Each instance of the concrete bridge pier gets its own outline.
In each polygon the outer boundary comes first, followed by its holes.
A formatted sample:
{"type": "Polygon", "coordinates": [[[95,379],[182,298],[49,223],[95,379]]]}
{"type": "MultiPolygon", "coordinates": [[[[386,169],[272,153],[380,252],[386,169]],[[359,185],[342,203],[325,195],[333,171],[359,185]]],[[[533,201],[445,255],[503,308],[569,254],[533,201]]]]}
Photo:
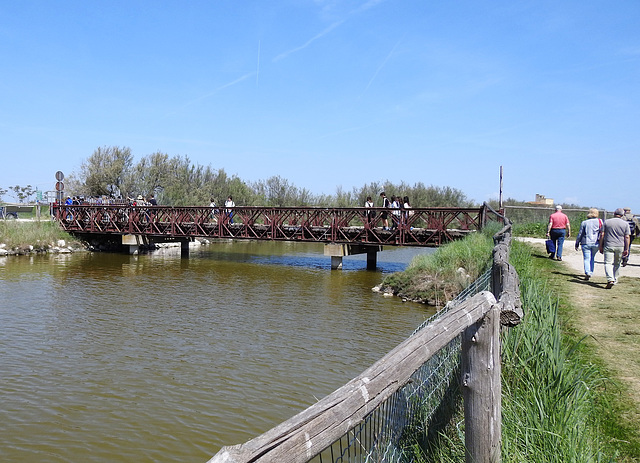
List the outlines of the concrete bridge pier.
{"type": "Polygon", "coordinates": [[[188,240],[182,240],[180,241],[181,247],[181,258],[189,258],[189,246],[190,240],[186,239],[188,240]]]}
{"type": "Polygon", "coordinates": [[[383,245],[352,244],[341,244],[331,243],[329,244],[325,244],[324,251],[324,256],[331,256],[331,269],[334,270],[342,269],[342,265],[343,257],[353,255],[367,253],[367,270],[375,270],[377,263],[377,252],[383,250],[383,245]]]}
{"type": "Polygon", "coordinates": [[[147,237],[140,235],[134,235],[128,234],[130,235],[122,235],[122,244],[128,247],[129,253],[131,255],[138,255],[140,246],[148,244],[147,237]]]}

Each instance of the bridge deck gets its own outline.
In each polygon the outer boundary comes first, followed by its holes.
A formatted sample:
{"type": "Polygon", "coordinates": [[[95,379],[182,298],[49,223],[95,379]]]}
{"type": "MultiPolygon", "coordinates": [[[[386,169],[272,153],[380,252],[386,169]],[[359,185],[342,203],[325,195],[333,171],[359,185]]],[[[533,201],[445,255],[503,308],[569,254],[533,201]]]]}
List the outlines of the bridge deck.
{"type": "Polygon", "coordinates": [[[101,206],[91,205],[59,205],[53,207],[53,214],[64,230],[76,234],[131,234],[166,239],[171,238],[182,239],[195,237],[340,243],[411,246],[436,246],[481,229],[486,222],[488,209],[484,206],[477,208],[418,208],[402,211],[379,208],[316,208],[240,207],[228,208],[105,205],[101,206]],[[382,213],[387,213],[390,230],[382,229],[382,213]],[[376,217],[370,217],[369,213],[374,213],[376,217]]]}

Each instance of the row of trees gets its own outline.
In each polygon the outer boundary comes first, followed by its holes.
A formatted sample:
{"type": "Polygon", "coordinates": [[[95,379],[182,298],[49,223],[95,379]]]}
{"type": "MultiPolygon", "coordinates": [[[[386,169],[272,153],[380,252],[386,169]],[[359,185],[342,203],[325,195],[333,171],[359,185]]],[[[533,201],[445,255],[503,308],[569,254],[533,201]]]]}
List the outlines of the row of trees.
{"type": "Polygon", "coordinates": [[[30,185],[23,187],[18,185],[8,187],[8,190],[0,187],[0,200],[2,200],[5,194],[12,191],[11,195],[20,203],[30,202],[33,196],[36,194],[36,190],[30,185]]]}
{"type": "Polygon", "coordinates": [[[367,196],[371,196],[376,202],[381,191],[386,191],[388,196],[394,195],[409,196],[414,207],[446,206],[463,207],[472,205],[463,192],[451,187],[425,186],[422,182],[412,186],[404,183],[397,185],[387,182],[375,182],[347,191],[338,186],[334,195],[315,195],[305,188],[300,188],[280,176],[276,176],[254,182],[246,182],[235,175],[230,176],[221,168],[217,169],[192,163],[188,157],[173,156],[158,152],[145,156],[136,163],[129,147],[100,147],[82,163],[79,171],[70,175],[66,182],[66,193],[79,196],[135,197],[140,194],[146,197],[153,193],[160,205],[185,206],[209,204],[211,197],[221,204],[230,194],[237,205],[274,206],[283,207],[294,206],[352,207],[364,205],[367,196]]]}

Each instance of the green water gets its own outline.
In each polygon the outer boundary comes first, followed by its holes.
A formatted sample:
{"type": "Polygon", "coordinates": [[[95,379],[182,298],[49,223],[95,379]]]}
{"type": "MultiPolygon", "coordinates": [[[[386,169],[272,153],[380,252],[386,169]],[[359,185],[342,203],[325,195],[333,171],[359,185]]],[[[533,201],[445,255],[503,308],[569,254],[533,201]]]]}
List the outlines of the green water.
{"type": "Polygon", "coordinates": [[[0,460],[10,462],[160,462],[173,461],[206,462],[221,446],[244,442],[299,412],[350,380],[404,339],[431,313],[425,306],[384,297],[371,291],[385,273],[403,269],[415,253],[429,250],[396,249],[379,253],[377,272],[367,271],[364,257],[346,257],[343,271],[330,271],[330,258],[323,256],[323,245],[294,243],[223,242],[192,251],[190,259],[182,259],[175,249],[138,256],[83,253],[79,254],[0,258],[0,460]]]}

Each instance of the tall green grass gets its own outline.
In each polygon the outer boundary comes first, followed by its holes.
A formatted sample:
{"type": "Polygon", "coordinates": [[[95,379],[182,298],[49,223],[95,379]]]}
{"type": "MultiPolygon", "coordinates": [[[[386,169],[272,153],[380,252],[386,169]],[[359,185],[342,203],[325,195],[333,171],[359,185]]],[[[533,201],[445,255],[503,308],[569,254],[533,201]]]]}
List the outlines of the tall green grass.
{"type": "Polygon", "coordinates": [[[615,461],[616,455],[605,455],[605,437],[602,433],[599,417],[600,413],[597,395],[607,380],[596,366],[577,355],[580,340],[576,341],[563,336],[560,324],[558,299],[548,288],[532,258],[530,247],[514,241],[511,251],[511,259],[520,277],[522,303],[525,309],[525,317],[520,325],[505,332],[502,345],[503,391],[503,436],[502,443],[503,461],[516,462],[590,462],[615,461]]]}
{"type": "Polygon", "coordinates": [[[398,296],[413,300],[427,302],[433,305],[443,305],[454,297],[487,269],[491,261],[493,245],[492,237],[500,228],[495,224],[486,228],[481,232],[469,235],[463,239],[449,243],[439,248],[432,254],[416,256],[405,271],[392,274],[384,279],[382,285],[390,289],[398,296]]]}
{"type": "MultiPolygon", "coordinates": [[[[511,248],[511,261],[518,271],[525,316],[520,325],[504,331],[502,337],[502,462],[517,462],[566,463],[636,461],[619,453],[620,446],[612,444],[615,433],[603,422],[611,420],[611,392],[606,389],[612,384],[604,371],[581,352],[581,340],[564,334],[559,313],[559,300],[547,285],[543,266],[547,264],[546,259],[533,259],[530,246],[514,241],[511,248]]],[[[434,462],[464,462],[464,439],[462,411],[458,410],[456,417],[434,442],[425,443],[425,436],[417,436],[407,450],[411,460],[419,463],[434,462]]]]}
{"type": "Polygon", "coordinates": [[[57,223],[48,220],[28,222],[30,221],[23,222],[12,220],[0,220],[0,243],[6,244],[7,248],[23,248],[28,246],[32,246],[45,249],[51,246],[55,246],[58,240],[62,239],[69,243],[75,243],[78,241],[67,233],[60,229],[57,223]]]}

